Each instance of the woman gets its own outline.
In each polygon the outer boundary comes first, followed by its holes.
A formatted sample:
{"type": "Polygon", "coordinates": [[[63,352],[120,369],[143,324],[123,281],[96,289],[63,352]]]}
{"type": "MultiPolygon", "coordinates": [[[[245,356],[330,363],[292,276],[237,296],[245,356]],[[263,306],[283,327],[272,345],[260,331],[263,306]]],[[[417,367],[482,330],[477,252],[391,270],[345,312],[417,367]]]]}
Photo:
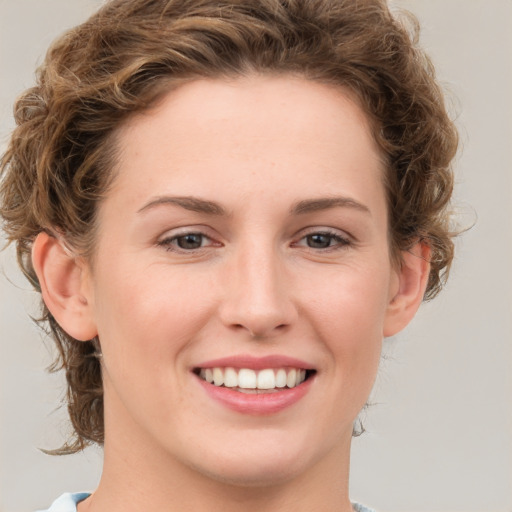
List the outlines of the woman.
{"type": "Polygon", "coordinates": [[[310,1],[279,2],[115,0],[55,43],[40,71],[37,86],[25,93],[16,106],[18,127],[3,158],[2,211],[9,238],[16,242],[22,268],[43,298],[42,322],[50,326],[67,376],[69,412],[76,436],[55,453],[74,453],[92,442],[104,446],[104,471],[95,493],[63,496],[50,510],[205,510],[367,510],[349,501],[348,488],[350,444],[357,416],[367,399],[376,375],[383,337],[397,333],[411,320],[423,298],[435,296],[453,256],[447,209],[452,187],[450,163],[456,148],[456,136],[428,61],[405,26],[392,17],[383,1],[310,1]]]}

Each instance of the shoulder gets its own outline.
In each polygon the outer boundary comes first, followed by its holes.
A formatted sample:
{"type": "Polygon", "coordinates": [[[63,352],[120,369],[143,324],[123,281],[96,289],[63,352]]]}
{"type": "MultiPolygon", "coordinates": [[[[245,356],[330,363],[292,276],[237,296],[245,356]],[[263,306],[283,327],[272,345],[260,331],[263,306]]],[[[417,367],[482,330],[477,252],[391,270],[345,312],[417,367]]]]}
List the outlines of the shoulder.
{"type": "Polygon", "coordinates": [[[77,504],[88,497],[91,493],[66,493],[61,496],[56,500],[52,504],[49,509],[37,511],[38,512],[77,512],[77,504]]]}
{"type": "Polygon", "coordinates": [[[359,504],[355,503],[353,503],[353,506],[354,512],[376,512],[372,509],[370,509],[359,504]]]}

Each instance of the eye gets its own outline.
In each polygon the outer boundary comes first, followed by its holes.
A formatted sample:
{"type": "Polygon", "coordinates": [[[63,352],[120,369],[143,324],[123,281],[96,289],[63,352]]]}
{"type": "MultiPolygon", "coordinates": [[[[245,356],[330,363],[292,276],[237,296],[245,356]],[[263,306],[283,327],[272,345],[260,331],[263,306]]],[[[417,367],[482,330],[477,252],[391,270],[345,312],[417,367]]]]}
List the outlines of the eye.
{"type": "Polygon", "coordinates": [[[213,245],[212,241],[209,237],[202,233],[196,232],[188,232],[169,237],[167,237],[157,243],[158,245],[163,247],[170,251],[192,251],[197,250],[209,245],[213,245]]]}
{"type": "Polygon", "coordinates": [[[175,238],[176,244],[179,248],[188,250],[197,249],[203,246],[203,243],[205,238],[202,234],[196,233],[190,233],[185,235],[175,238]]]}
{"type": "Polygon", "coordinates": [[[342,248],[351,244],[350,240],[336,232],[323,231],[311,233],[303,237],[296,245],[307,246],[308,248],[320,250],[342,248]]]}

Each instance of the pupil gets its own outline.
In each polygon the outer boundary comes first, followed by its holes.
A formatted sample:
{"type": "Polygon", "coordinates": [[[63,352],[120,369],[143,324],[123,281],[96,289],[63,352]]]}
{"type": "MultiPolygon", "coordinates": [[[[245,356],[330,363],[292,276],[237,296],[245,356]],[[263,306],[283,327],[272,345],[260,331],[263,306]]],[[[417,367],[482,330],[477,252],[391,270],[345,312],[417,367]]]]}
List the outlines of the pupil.
{"type": "Polygon", "coordinates": [[[326,248],[330,246],[331,241],[331,237],[330,235],[322,234],[314,234],[308,236],[308,243],[309,247],[316,248],[326,248]]]}
{"type": "Polygon", "coordinates": [[[202,235],[198,234],[188,234],[177,239],[178,246],[183,249],[196,249],[201,247],[202,243],[202,235]]]}

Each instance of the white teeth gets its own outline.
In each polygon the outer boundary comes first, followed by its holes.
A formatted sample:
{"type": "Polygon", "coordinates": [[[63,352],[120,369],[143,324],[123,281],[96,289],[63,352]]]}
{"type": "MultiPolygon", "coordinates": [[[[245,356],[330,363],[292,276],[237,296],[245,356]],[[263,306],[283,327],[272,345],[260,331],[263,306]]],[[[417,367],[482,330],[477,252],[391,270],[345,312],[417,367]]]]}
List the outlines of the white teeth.
{"type": "Polygon", "coordinates": [[[240,369],[238,375],[238,387],[246,389],[253,389],[257,388],[257,380],[256,371],[249,369],[240,369]]]}
{"type": "Polygon", "coordinates": [[[214,385],[219,386],[221,386],[224,382],[224,373],[221,368],[214,368],[213,371],[213,381],[214,385]]]}
{"type": "Polygon", "coordinates": [[[275,388],[292,388],[302,383],[306,378],[306,370],[297,368],[282,368],[274,369],[270,368],[257,371],[245,368],[240,369],[236,369],[232,367],[223,368],[219,367],[200,369],[199,376],[204,380],[216,386],[223,386],[240,390],[278,390],[275,388]]]}
{"type": "Polygon", "coordinates": [[[273,369],[266,369],[259,372],[257,378],[257,389],[271,389],[275,388],[275,377],[273,369]]]}
{"type": "Polygon", "coordinates": [[[279,369],[276,374],[276,378],[275,381],[276,387],[281,388],[285,387],[287,382],[287,375],[285,370],[283,369],[279,369]]]}
{"type": "Polygon", "coordinates": [[[237,387],[238,385],[238,375],[237,371],[233,368],[226,368],[224,374],[224,385],[227,387],[237,387]]]}
{"type": "Polygon", "coordinates": [[[294,369],[290,369],[287,376],[287,386],[290,388],[294,387],[296,384],[296,377],[297,371],[294,369]]]}

